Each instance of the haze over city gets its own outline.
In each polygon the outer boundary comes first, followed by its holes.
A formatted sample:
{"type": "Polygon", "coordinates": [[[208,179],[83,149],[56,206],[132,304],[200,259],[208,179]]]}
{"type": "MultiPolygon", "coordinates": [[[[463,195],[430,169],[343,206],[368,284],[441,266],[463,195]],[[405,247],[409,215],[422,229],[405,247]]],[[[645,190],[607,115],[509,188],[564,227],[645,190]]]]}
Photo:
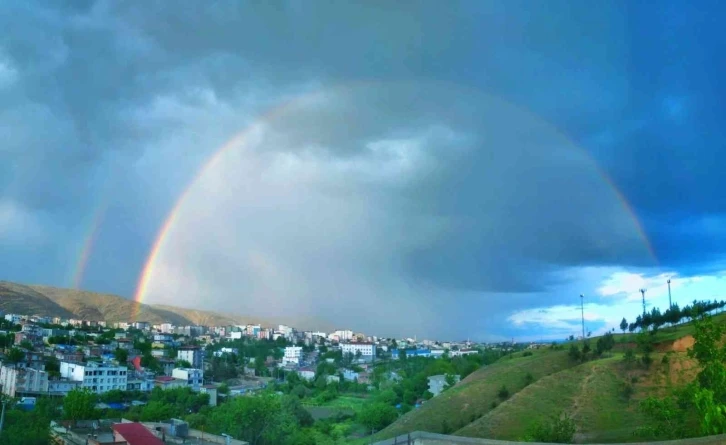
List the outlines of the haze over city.
{"type": "Polygon", "coordinates": [[[5,3],[0,7],[0,134],[0,279],[112,293],[140,301],[295,321],[308,330],[324,324],[384,335],[491,340],[562,339],[580,331],[580,294],[584,294],[586,329],[599,334],[642,311],[640,288],[646,288],[646,305],[667,307],[669,278],[674,302],[724,298],[725,205],[721,188],[726,157],[723,135],[725,61],[712,57],[725,42],[715,13],[696,6],[663,2],[657,6],[627,2],[513,2],[456,2],[445,12],[432,1],[414,9],[397,5],[332,3],[320,9],[301,3],[243,5],[143,3],[133,7],[115,2],[5,3]]]}

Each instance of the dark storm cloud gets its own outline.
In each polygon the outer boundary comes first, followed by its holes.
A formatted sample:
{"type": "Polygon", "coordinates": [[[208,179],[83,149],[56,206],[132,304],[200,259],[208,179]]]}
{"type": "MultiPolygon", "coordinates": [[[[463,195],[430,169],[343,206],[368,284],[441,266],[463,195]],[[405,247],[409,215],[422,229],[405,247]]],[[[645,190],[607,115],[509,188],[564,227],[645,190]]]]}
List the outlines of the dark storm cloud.
{"type": "MultiPolygon", "coordinates": [[[[1,256],[7,279],[65,285],[98,206],[109,206],[86,282],[97,289],[130,295],[151,242],[173,202],[213,150],[265,112],[303,93],[324,90],[331,95],[316,108],[304,103],[267,128],[265,156],[289,155],[323,169],[354,168],[363,178],[360,183],[337,173],[300,170],[314,179],[314,194],[300,196],[333,213],[339,204],[316,196],[343,194],[364,204],[341,207],[374,227],[370,245],[361,246],[345,228],[322,258],[340,265],[337,282],[324,284],[325,267],[314,267],[303,251],[319,242],[316,226],[293,230],[290,225],[278,226],[287,245],[258,244],[257,264],[270,255],[308,293],[351,294],[360,301],[372,295],[405,294],[400,307],[416,307],[421,321],[437,313],[459,313],[441,300],[456,299],[493,308],[490,317],[561,298],[547,291],[564,283],[557,270],[578,266],[652,266],[631,219],[583,150],[589,152],[630,201],[646,229],[661,264],[693,272],[711,270],[720,263],[724,234],[719,225],[726,213],[720,194],[724,159],[722,84],[726,66],[717,56],[725,45],[714,7],[664,3],[657,9],[645,3],[508,2],[396,5],[272,2],[254,4],[234,2],[86,2],[58,3],[5,2],[0,8],[0,188],[1,256]],[[380,182],[380,177],[406,165],[400,147],[416,143],[426,155],[406,181],[380,182]],[[384,267],[355,259],[359,248],[372,257],[390,255],[384,267]],[[33,249],[19,248],[23,239],[32,240],[33,249]]],[[[236,275],[210,266],[234,235],[233,228],[219,227],[227,236],[197,261],[201,289],[215,278],[231,287],[236,275]]],[[[247,291],[292,293],[290,288],[254,281],[238,285],[247,291]]],[[[292,221],[310,209],[299,203],[287,210],[292,221]]],[[[366,312],[376,319],[379,300],[373,298],[366,312]]],[[[378,320],[379,326],[395,327],[395,320],[378,320]]],[[[284,200],[283,188],[267,198],[284,200]]],[[[265,208],[265,203],[252,200],[247,204],[265,208]]],[[[267,228],[278,215],[270,212],[267,228]]]]}

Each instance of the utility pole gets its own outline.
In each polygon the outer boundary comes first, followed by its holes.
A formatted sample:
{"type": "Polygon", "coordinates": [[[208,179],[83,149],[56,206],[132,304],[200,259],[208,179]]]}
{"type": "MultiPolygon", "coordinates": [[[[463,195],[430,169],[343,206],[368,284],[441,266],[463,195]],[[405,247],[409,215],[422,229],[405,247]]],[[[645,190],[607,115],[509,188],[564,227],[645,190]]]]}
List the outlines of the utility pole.
{"type": "Polygon", "coordinates": [[[584,317],[584,295],[582,294],[580,295],[581,301],[581,308],[582,328],[582,337],[583,341],[585,340],[585,336],[584,317]]]}
{"type": "Polygon", "coordinates": [[[672,308],[671,290],[671,280],[669,279],[667,280],[668,288],[669,304],[669,308],[672,308]]]}
{"type": "Polygon", "coordinates": [[[2,404],[2,411],[0,414],[0,437],[2,437],[2,433],[4,421],[6,405],[8,401],[6,400],[8,399],[3,399],[2,404]]]}
{"type": "Polygon", "coordinates": [[[645,318],[646,314],[646,307],[645,298],[644,296],[647,289],[642,288],[641,287],[640,292],[642,296],[643,315],[643,318],[645,318]]]}

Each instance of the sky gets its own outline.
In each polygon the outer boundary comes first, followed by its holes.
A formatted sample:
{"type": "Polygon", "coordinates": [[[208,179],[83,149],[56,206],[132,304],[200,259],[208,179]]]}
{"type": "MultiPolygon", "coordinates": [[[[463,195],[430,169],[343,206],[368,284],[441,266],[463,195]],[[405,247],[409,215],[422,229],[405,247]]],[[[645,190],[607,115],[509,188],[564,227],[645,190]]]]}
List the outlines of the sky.
{"type": "Polygon", "coordinates": [[[221,2],[5,1],[0,11],[0,279],[112,293],[154,304],[167,304],[296,322],[302,328],[346,328],[374,335],[485,341],[559,339],[581,332],[581,294],[587,332],[601,333],[642,311],[640,288],[646,288],[646,306],[668,307],[668,278],[674,302],[726,298],[726,202],[723,198],[724,134],[726,61],[720,2],[541,2],[508,0],[479,2],[221,2]]]}

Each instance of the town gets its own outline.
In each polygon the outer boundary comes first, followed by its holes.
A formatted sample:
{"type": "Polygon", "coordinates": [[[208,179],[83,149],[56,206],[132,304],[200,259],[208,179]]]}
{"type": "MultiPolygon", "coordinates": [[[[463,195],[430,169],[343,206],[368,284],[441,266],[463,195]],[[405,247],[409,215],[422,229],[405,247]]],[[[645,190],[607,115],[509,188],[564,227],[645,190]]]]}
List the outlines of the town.
{"type": "MultiPolygon", "coordinates": [[[[399,396],[394,395],[387,401],[390,414],[387,420],[367,423],[376,430],[395,420],[397,414],[420,407],[428,398],[435,397],[484,364],[516,349],[535,348],[545,345],[508,343],[496,344],[474,343],[470,341],[444,341],[384,338],[343,329],[332,332],[302,331],[286,325],[271,327],[256,325],[219,326],[177,326],[167,323],[153,325],[143,321],[109,323],[102,320],[60,319],[40,315],[4,314],[0,324],[0,346],[5,348],[0,360],[0,385],[2,393],[27,410],[32,410],[41,399],[61,399],[72,393],[92,394],[94,413],[101,417],[170,422],[174,410],[155,416],[144,411],[150,404],[150,395],[155,392],[198,394],[207,406],[215,407],[235,398],[271,391],[295,395],[309,406],[325,407],[325,403],[353,393],[361,403],[387,387],[386,383],[400,383],[406,375],[412,379],[412,372],[394,364],[421,359],[428,367],[423,385],[418,381],[415,389],[401,390],[399,396]],[[455,366],[440,366],[441,373],[433,374],[431,361],[450,362],[455,366]]],[[[325,418],[328,414],[318,409],[318,417],[325,418]]],[[[198,413],[201,407],[197,405],[188,411],[198,413]]],[[[72,433],[71,427],[64,429],[66,438],[72,433]]],[[[345,410],[334,413],[339,417],[345,410]]],[[[74,419],[84,421],[99,419],[74,419]]]]}

